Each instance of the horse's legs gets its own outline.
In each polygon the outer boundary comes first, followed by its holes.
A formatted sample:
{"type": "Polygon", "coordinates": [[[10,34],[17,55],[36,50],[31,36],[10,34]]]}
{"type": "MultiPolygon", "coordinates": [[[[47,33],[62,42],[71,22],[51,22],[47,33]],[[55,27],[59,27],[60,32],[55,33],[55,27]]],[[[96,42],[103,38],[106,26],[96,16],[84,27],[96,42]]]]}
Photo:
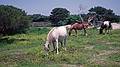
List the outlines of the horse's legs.
{"type": "Polygon", "coordinates": [[[108,29],[108,33],[110,33],[110,29],[108,29]]]}
{"type": "Polygon", "coordinates": [[[77,30],[75,28],[74,30],[77,36],[77,30]]]}
{"type": "Polygon", "coordinates": [[[66,51],[66,43],[67,35],[64,39],[64,48],[66,51]]]}
{"type": "Polygon", "coordinates": [[[109,33],[111,33],[111,29],[109,27],[109,33]]]}
{"type": "Polygon", "coordinates": [[[60,42],[62,48],[64,46],[63,43],[64,42],[60,42]]]}
{"type": "Polygon", "coordinates": [[[109,26],[108,31],[108,35],[111,31],[111,28],[109,26]]]}
{"type": "Polygon", "coordinates": [[[50,49],[50,45],[48,45],[49,50],[50,49]]]}
{"type": "Polygon", "coordinates": [[[71,35],[72,29],[70,29],[69,32],[69,37],[71,35]]]}
{"type": "Polygon", "coordinates": [[[105,29],[105,34],[109,33],[108,32],[108,29],[106,27],[105,29]]]}
{"type": "Polygon", "coordinates": [[[58,39],[56,39],[56,46],[57,54],[59,54],[58,47],[58,39]]]}
{"type": "Polygon", "coordinates": [[[87,35],[87,33],[85,28],[83,29],[84,31],[84,35],[88,36],[87,35]]]}
{"type": "Polygon", "coordinates": [[[56,49],[55,44],[55,42],[53,42],[53,50],[55,50],[56,49]]]}
{"type": "Polygon", "coordinates": [[[109,29],[107,29],[107,34],[109,34],[109,29]]]}
{"type": "Polygon", "coordinates": [[[103,33],[103,29],[101,28],[100,27],[99,34],[102,34],[103,33]]]}

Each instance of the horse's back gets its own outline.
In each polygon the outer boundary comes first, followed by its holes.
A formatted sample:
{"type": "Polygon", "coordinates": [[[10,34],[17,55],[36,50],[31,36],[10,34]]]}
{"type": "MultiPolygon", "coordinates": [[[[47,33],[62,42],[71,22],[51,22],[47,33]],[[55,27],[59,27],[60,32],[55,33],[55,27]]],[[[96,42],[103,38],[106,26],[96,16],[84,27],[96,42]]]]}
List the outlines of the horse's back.
{"type": "Polygon", "coordinates": [[[83,26],[83,24],[81,23],[75,23],[71,26],[76,29],[81,29],[83,26]]]}
{"type": "Polygon", "coordinates": [[[110,21],[104,21],[104,25],[110,26],[108,25],[110,25],[110,21]]]}
{"type": "Polygon", "coordinates": [[[75,29],[79,29],[80,30],[84,28],[88,28],[89,24],[86,22],[82,22],[84,23],[76,23],[71,26],[75,29]]]}
{"type": "Polygon", "coordinates": [[[52,36],[56,38],[60,37],[61,36],[67,36],[67,31],[65,26],[59,26],[61,27],[56,27],[52,33],[52,36]]]}
{"type": "Polygon", "coordinates": [[[64,36],[67,35],[67,30],[65,26],[61,26],[59,27],[57,28],[59,29],[55,29],[58,31],[59,35],[60,35],[64,36]]]}

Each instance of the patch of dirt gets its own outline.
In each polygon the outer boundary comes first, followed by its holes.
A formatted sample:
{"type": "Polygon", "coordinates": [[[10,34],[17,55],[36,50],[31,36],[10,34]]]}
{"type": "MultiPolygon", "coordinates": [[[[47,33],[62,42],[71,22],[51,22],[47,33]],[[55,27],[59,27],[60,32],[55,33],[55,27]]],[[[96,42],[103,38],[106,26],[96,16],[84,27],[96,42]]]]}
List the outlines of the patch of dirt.
{"type": "Polygon", "coordinates": [[[119,53],[120,51],[114,50],[108,50],[110,51],[103,50],[105,51],[101,51],[99,54],[92,56],[94,57],[89,60],[91,61],[89,62],[98,64],[103,65],[108,65],[112,63],[114,64],[118,64],[116,65],[120,64],[120,63],[111,61],[107,61],[106,59],[109,55],[117,53],[119,53]]]}
{"type": "Polygon", "coordinates": [[[109,65],[113,65],[110,67],[116,66],[114,65],[119,66],[120,66],[120,63],[118,62],[106,61],[100,60],[98,61],[99,60],[95,61],[95,63],[100,65],[103,66],[107,66],[108,67],[109,65]]]}
{"type": "Polygon", "coordinates": [[[106,50],[102,52],[95,56],[100,56],[113,54],[114,53],[118,53],[119,51],[112,50],[108,51],[106,51],[106,50]]]}
{"type": "Polygon", "coordinates": [[[112,23],[112,27],[113,31],[115,29],[120,29],[120,24],[118,23],[112,23]]]}
{"type": "Polygon", "coordinates": [[[89,49],[90,50],[94,48],[94,46],[89,46],[91,45],[87,46],[83,49],[89,49]]]}
{"type": "Polygon", "coordinates": [[[106,62],[104,61],[99,61],[101,60],[97,61],[99,60],[95,61],[96,64],[106,64],[106,62]]]}
{"type": "Polygon", "coordinates": [[[107,41],[98,40],[97,39],[96,44],[107,45],[117,44],[115,42],[111,42],[107,41]]]}
{"type": "Polygon", "coordinates": [[[102,40],[98,40],[97,39],[96,44],[105,44],[107,42],[102,40]]]}
{"type": "Polygon", "coordinates": [[[85,67],[82,65],[78,65],[66,64],[60,64],[61,67],[85,67]]]}

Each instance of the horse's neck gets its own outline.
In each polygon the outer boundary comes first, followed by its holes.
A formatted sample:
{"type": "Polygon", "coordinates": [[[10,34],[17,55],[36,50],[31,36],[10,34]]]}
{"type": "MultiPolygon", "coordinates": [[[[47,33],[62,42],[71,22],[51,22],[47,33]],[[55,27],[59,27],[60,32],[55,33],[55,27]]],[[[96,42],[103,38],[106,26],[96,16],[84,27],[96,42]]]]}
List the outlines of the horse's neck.
{"type": "Polygon", "coordinates": [[[96,16],[91,16],[93,17],[89,17],[87,21],[89,23],[96,18],[94,17],[96,16]]]}
{"type": "Polygon", "coordinates": [[[89,24],[87,22],[83,22],[82,25],[84,25],[89,24]]]}

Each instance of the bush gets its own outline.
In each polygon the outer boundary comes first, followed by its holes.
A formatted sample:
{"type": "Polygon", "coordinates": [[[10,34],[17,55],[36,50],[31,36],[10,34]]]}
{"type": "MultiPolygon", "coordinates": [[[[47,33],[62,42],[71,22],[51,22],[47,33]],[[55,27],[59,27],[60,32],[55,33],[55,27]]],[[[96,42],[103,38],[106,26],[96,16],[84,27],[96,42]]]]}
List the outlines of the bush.
{"type": "Polygon", "coordinates": [[[0,34],[5,34],[3,35],[10,34],[21,33],[25,32],[28,27],[29,29],[30,23],[31,20],[30,19],[25,12],[25,11],[22,10],[18,8],[12,6],[4,5],[0,5],[0,34]]]}

